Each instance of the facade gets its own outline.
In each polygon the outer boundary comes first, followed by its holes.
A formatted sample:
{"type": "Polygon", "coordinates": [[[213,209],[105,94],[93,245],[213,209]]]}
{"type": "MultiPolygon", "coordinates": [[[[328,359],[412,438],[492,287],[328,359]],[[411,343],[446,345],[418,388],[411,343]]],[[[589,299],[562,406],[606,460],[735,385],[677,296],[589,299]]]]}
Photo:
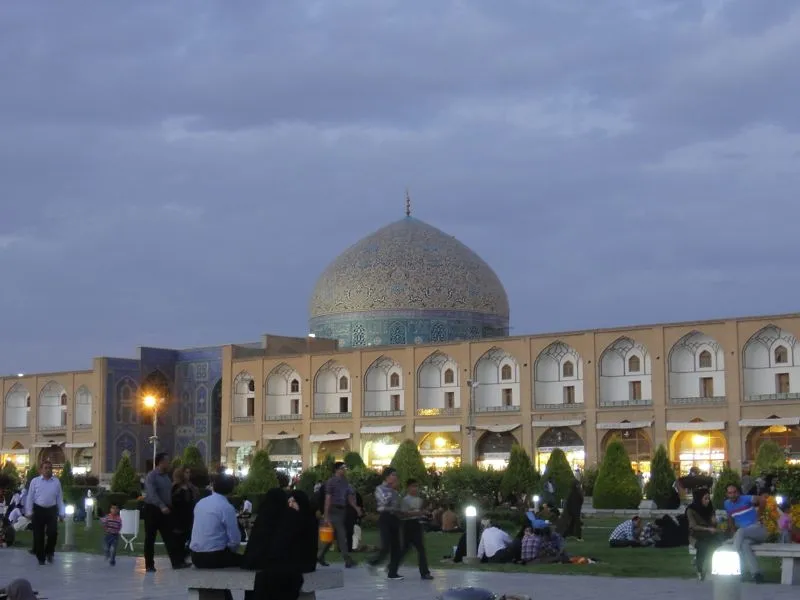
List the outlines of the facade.
{"type": "Polygon", "coordinates": [[[195,444],[207,462],[245,471],[255,448],[266,448],[279,466],[293,470],[315,464],[329,454],[340,458],[349,450],[360,452],[369,466],[385,465],[402,439],[415,439],[427,464],[439,468],[466,462],[502,468],[514,443],[522,444],[542,468],[554,448],[562,448],[576,468],[596,464],[611,438],[621,438],[637,468],[647,473],[654,448],[665,443],[676,466],[685,473],[692,465],[713,473],[727,463],[737,467],[753,459],[761,440],[774,438],[792,460],[800,461],[800,314],[508,337],[509,307],[505,289],[489,266],[464,245],[435,228],[411,217],[408,206],[406,218],[382,228],[344,252],[319,278],[310,303],[310,335],[297,338],[266,335],[254,343],[181,350],[140,348],[137,359],[97,358],[89,371],[32,375],[20,374],[0,378],[3,426],[0,435],[0,461],[12,460],[22,468],[48,457],[57,466],[69,460],[78,472],[109,473],[126,453],[139,471],[150,468],[154,417],[159,448],[174,455],[195,444]],[[158,398],[156,413],[143,405],[145,395],[158,398]]]}

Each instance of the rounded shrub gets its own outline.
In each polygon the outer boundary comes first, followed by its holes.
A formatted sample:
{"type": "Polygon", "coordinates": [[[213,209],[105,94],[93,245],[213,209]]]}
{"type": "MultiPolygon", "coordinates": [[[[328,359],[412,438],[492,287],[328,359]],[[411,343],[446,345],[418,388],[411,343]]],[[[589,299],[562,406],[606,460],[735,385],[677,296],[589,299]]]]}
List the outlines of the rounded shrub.
{"type": "Polygon", "coordinates": [[[759,446],[751,473],[755,477],[764,474],[776,474],[777,470],[786,465],[786,458],[783,449],[773,440],[766,440],[759,446]]]}
{"type": "Polygon", "coordinates": [[[501,495],[505,498],[514,497],[516,501],[520,500],[522,496],[532,494],[536,488],[539,479],[538,474],[535,470],[528,454],[520,445],[516,444],[512,446],[508,464],[506,468],[503,472],[500,488],[501,495]]]}
{"type": "Polygon", "coordinates": [[[726,495],[727,486],[732,485],[741,486],[741,477],[738,472],[726,466],[721,471],[712,489],[712,502],[715,508],[722,509],[726,495]]]}
{"type": "Polygon", "coordinates": [[[552,452],[546,466],[543,479],[552,478],[555,488],[556,507],[560,507],[562,501],[566,499],[572,487],[575,476],[573,470],[568,461],[564,452],[560,448],[556,448],[552,452]]]}
{"type": "Polygon", "coordinates": [[[654,502],[658,509],[672,509],[677,508],[680,504],[680,500],[674,488],[674,483],[676,478],[674,470],[668,456],[667,451],[664,445],[660,445],[654,455],[651,464],[651,469],[650,478],[646,485],[645,490],[646,497],[654,502]]]}
{"type": "Polygon", "coordinates": [[[615,438],[609,444],[599,470],[593,493],[592,500],[593,507],[599,509],[637,509],[642,499],[642,491],[638,480],[631,466],[629,457],[621,441],[615,438]]]}
{"type": "Polygon", "coordinates": [[[428,474],[416,443],[412,440],[405,440],[399,446],[390,464],[392,468],[396,469],[399,481],[400,487],[404,488],[408,480],[413,478],[423,485],[428,484],[428,474]]]}

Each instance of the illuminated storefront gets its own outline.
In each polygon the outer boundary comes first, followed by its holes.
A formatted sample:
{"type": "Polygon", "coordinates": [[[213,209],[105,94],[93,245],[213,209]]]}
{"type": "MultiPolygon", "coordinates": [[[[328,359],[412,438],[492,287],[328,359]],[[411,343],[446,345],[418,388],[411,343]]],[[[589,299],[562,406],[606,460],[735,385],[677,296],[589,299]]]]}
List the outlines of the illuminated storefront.
{"type": "Polygon", "coordinates": [[[747,460],[754,462],[759,448],[764,442],[769,441],[775,442],[783,451],[789,465],[800,465],[800,417],[788,418],[772,417],[768,419],[747,419],[740,421],[740,426],[753,428],[746,438],[746,454],[747,460]]]}
{"type": "Polygon", "coordinates": [[[727,444],[723,431],[725,423],[714,423],[693,422],[681,424],[667,423],[667,431],[676,431],[671,440],[671,458],[680,475],[687,475],[692,467],[697,467],[701,473],[711,475],[717,474],[725,467],[727,460],[727,444]]]}
{"type": "Polygon", "coordinates": [[[246,476],[249,471],[253,456],[255,452],[256,441],[230,441],[226,443],[226,448],[228,452],[226,473],[230,475],[242,476],[246,476]]]}
{"type": "Polygon", "coordinates": [[[583,469],[585,462],[585,446],[583,440],[571,427],[579,425],[582,421],[570,422],[571,426],[559,426],[547,428],[539,437],[536,443],[535,466],[539,472],[543,473],[552,452],[558,447],[565,453],[567,460],[573,469],[583,469]]]}
{"type": "Polygon", "coordinates": [[[72,471],[74,475],[84,475],[89,474],[92,470],[92,464],[94,453],[94,443],[68,443],[64,446],[73,452],[72,471]]]}
{"type": "Polygon", "coordinates": [[[297,476],[302,469],[302,450],[299,440],[299,434],[294,434],[281,433],[272,435],[267,434],[263,437],[269,441],[267,445],[267,450],[271,460],[276,470],[285,472],[291,477],[297,476]]]}
{"type": "Polygon", "coordinates": [[[507,467],[513,445],[520,443],[510,431],[519,427],[518,425],[503,425],[487,427],[485,432],[481,436],[476,445],[476,451],[477,465],[482,468],[491,468],[497,470],[503,470],[507,467]]]}
{"type": "Polygon", "coordinates": [[[374,469],[380,469],[389,465],[402,440],[401,436],[403,427],[404,426],[399,425],[395,426],[366,426],[361,428],[362,459],[367,467],[374,469]]]}
{"type": "Polygon", "coordinates": [[[612,440],[617,439],[622,443],[630,459],[632,470],[639,471],[643,474],[645,479],[649,479],[651,467],[652,449],[652,444],[646,430],[651,427],[652,422],[632,422],[624,421],[619,423],[597,423],[598,430],[607,430],[601,441],[602,454],[605,455],[606,449],[612,440]]]}
{"type": "Polygon", "coordinates": [[[343,461],[345,455],[351,450],[350,445],[351,434],[330,432],[326,434],[312,434],[309,438],[312,444],[312,456],[315,461],[315,465],[324,462],[327,456],[332,456],[335,461],[343,461]]]}
{"type": "Polygon", "coordinates": [[[443,431],[437,431],[426,434],[419,443],[419,450],[426,467],[435,469],[439,471],[452,467],[460,466],[461,462],[461,444],[453,432],[443,431]]]}
{"type": "Polygon", "coordinates": [[[18,443],[14,443],[11,448],[5,449],[0,449],[0,468],[8,462],[13,463],[19,472],[21,472],[28,469],[30,464],[30,451],[18,443]]]}
{"type": "Polygon", "coordinates": [[[49,443],[35,443],[34,448],[38,451],[37,464],[40,464],[45,461],[48,461],[52,464],[53,470],[56,475],[60,474],[63,467],[66,462],[66,458],[63,444],[49,443]]]}

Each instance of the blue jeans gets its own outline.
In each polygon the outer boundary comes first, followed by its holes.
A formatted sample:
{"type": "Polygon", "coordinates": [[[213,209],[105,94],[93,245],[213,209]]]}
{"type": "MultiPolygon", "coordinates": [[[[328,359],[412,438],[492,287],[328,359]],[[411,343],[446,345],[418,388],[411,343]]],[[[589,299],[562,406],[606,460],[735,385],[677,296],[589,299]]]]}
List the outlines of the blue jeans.
{"type": "Polygon", "coordinates": [[[115,564],[116,553],[118,544],[119,536],[118,534],[105,534],[103,540],[103,546],[105,558],[109,560],[112,565],[115,564]]]}

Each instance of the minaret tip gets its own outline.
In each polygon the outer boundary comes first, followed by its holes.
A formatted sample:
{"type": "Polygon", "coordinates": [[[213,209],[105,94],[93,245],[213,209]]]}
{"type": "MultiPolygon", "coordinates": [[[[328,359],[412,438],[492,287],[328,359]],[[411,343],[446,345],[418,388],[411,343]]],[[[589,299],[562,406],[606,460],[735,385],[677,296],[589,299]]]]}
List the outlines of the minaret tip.
{"type": "Polygon", "coordinates": [[[406,216],[409,217],[411,216],[411,200],[408,188],[406,188],[405,203],[405,208],[406,216]]]}

